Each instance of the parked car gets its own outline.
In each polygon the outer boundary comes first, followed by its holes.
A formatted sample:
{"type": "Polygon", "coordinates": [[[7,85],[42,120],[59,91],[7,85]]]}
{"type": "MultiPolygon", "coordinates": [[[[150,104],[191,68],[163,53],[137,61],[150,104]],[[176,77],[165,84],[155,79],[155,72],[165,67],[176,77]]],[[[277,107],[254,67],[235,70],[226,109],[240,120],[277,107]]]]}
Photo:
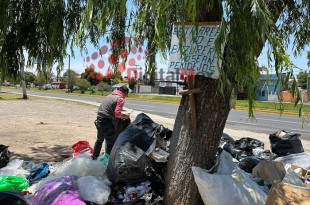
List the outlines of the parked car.
{"type": "Polygon", "coordinates": [[[46,90],[48,89],[52,89],[53,88],[51,84],[45,84],[45,86],[44,84],[42,88],[46,90]]]}

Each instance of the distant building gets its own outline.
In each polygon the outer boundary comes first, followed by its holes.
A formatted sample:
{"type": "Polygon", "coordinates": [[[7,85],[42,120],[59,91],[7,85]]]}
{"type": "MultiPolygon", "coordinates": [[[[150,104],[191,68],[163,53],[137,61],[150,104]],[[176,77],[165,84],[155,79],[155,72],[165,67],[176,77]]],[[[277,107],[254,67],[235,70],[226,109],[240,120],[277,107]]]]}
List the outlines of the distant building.
{"type": "MultiPolygon", "coordinates": [[[[278,76],[275,74],[261,74],[259,83],[256,87],[256,100],[263,101],[273,101],[278,100],[278,95],[281,90],[285,90],[284,89],[279,81],[279,83],[277,87],[276,86],[278,80],[278,76]]],[[[283,77],[285,77],[285,74],[282,74],[283,77]]]]}

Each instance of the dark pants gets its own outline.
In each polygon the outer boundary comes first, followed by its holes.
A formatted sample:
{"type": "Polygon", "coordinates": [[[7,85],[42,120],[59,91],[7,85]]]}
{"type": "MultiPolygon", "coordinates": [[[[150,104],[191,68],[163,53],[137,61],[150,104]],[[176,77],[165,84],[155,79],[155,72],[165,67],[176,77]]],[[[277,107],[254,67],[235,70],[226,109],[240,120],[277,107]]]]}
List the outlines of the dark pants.
{"type": "Polygon", "coordinates": [[[111,119],[98,119],[94,121],[97,129],[97,139],[95,143],[93,155],[97,157],[98,156],[99,156],[104,140],[106,140],[105,151],[105,153],[110,154],[116,139],[114,133],[114,129],[113,120],[111,119]]]}

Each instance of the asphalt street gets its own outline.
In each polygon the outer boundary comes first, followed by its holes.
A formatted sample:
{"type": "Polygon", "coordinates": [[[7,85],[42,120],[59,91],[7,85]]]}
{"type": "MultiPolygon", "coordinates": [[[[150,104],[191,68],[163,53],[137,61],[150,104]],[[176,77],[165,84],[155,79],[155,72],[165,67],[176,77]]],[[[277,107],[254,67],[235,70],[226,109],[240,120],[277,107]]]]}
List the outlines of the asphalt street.
{"type": "MultiPolygon", "coordinates": [[[[268,135],[278,130],[282,130],[299,133],[302,136],[299,138],[306,140],[310,140],[310,128],[309,124],[303,124],[302,119],[297,116],[287,115],[273,114],[275,113],[255,112],[255,120],[248,119],[248,111],[238,110],[231,110],[231,111],[227,120],[225,128],[240,130],[244,130],[254,132],[267,134],[268,135]]],[[[130,109],[153,114],[172,119],[176,118],[179,105],[163,103],[139,101],[127,99],[125,106],[130,109]]],[[[100,104],[102,97],[79,96],[75,96],[67,94],[61,94],[42,92],[35,92],[26,90],[28,95],[35,95],[44,97],[62,98],[66,99],[83,101],[88,102],[96,102],[100,104]]],[[[2,87],[2,91],[21,93],[21,90],[16,90],[6,89],[2,87]]]]}

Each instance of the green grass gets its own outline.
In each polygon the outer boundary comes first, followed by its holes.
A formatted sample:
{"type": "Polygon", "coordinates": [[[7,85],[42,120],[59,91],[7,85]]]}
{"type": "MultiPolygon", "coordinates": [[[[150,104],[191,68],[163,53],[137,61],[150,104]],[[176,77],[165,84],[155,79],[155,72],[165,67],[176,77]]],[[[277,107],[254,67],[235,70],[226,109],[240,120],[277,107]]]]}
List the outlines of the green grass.
{"type": "MultiPolygon", "coordinates": [[[[181,96],[153,95],[130,93],[128,99],[131,100],[136,100],[147,101],[167,103],[176,104],[180,104],[181,96]]],[[[254,108],[254,112],[271,112],[280,114],[281,108],[281,103],[275,102],[255,101],[254,108]]],[[[90,91],[86,91],[85,94],[81,94],[80,91],[74,91],[70,93],[65,89],[62,90],[58,89],[44,90],[36,88],[32,88],[28,91],[34,91],[65,94],[81,96],[95,96],[99,97],[102,96],[106,96],[112,92],[102,92],[104,93],[99,92],[91,93],[90,91]]],[[[296,108],[293,103],[282,103],[282,109],[283,113],[288,113],[298,115],[299,109],[299,104],[296,108]]],[[[248,100],[235,100],[235,108],[242,110],[248,110],[248,100]]],[[[303,110],[306,115],[310,115],[310,104],[303,104],[303,110]]],[[[20,95],[16,95],[11,97],[5,97],[11,99],[20,99],[21,97],[20,95]]],[[[5,98],[0,95],[0,100],[3,100],[5,98]]],[[[11,87],[9,88],[16,89],[11,87]]],[[[9,87],[4,87],[7,88],[9,87]]],[[[17,88],[20,89],[22,88],[17,88]]]]}
{"type": "MultiPolygon", "coordinates": [[[[17,94],[11,93],[0,92],[0,101],[5,100],[22,100],[22,96],[21,94],[17,94]]],[[[28,99],[34,100],[43,99],[45,98],[41,98],[32,96],[28,96],[28,99]]]]}
{"type": "MultiPolygon", "coordinates": [[[[282,106],[279,102],[271,102],[259,101],[255,101],[254,107],[254,111],[264,111],[269,112],[267,111],[280,113],[281,109],[283,110],[284,113],[298,114],[300,105],[297,105],[297,107],[292,103],[288,103],[284,102],[283,101],[282,106]]],[[[237,100],[236,103],[236,109],[248,109],[248,101],[246,100],[237,100]]],[[[306,115],[309,115],[310,113],[310,105],[308,104],[303,104],[303,110],[306,115]]]]}

